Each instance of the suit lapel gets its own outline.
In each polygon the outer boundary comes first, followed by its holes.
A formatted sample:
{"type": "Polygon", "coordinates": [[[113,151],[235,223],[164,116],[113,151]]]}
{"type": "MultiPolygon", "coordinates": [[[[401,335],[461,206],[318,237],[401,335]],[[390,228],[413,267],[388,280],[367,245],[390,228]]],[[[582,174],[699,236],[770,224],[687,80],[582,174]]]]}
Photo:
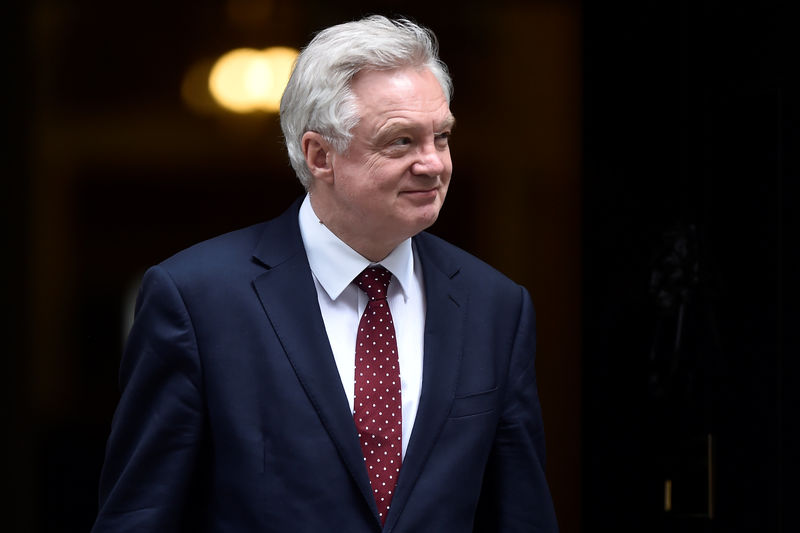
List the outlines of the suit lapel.
{"type": "Polygon", "coordinates": [[[376,509],[351,413],[325,330],[317,299],[316,291],[297,223],[297,204],[268,226],[253,257],[269,268],[254,280],[254,287],[266,313],[305,392],[308,396],[356,483],[377,517],[376,509]]]}
{"type": "Polygon", "coordinates": [[[426,315],[422,389],[418,410],[386,524],[386,530],[391,530],[403,509],[433,447],[449,412],[455,393],[461,360],[467,292],[456,280],[458,268],[441,250],[430,235],[422,234],[414,239],[423,269],[426,299],[426,315]]]}

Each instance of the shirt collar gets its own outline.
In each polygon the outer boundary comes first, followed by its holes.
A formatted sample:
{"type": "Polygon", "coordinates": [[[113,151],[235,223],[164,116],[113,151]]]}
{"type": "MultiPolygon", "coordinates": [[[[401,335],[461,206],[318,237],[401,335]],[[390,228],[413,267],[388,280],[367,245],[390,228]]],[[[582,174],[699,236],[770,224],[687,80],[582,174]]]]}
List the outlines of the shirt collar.
{"type": "Polygon", "coordinates": [[[411,238],[407,239],[400,243],[388,256],[378,263],[373,263],[351,248],[328,229],[318,218],[314,212],[310,202],[310,195],[307,194],[299,210],[299,226],[310,267],[315,277],[331,299],[336,300],[352,281],[368,266],[378,264],[384,266],[398,280],[404,299],[408,298],[408,292],[414,273],[414,261],[411,238]]]}

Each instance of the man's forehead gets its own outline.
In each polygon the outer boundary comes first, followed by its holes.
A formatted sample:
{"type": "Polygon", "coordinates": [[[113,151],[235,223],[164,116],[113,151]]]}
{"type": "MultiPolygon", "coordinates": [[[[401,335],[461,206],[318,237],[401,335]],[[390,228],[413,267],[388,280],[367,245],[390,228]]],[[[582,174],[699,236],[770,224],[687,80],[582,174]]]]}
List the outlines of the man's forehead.
{"type": "Polygon", "coordinates": [[[365,70],[358,73],[351,82],[350,87],[357,100],[365,104],[390,105],[397,103],[401,103],[407,99],[417,99],[421,97],[433,101],[448,101],[439,81],[428,68],[420,68],[408,67],[398,69],[386,70],[365,70]]]}
{"type": "Polygon", "coordinates": [[[353,85],[353,91],[361,120],[371,124],[376,129],[426,126],[436,128],[451,127],[454,120],[446,98],[437,79],[428,71],[406,71],[395,72],[378,72],[373,75],[367,74],[353,85]]]}

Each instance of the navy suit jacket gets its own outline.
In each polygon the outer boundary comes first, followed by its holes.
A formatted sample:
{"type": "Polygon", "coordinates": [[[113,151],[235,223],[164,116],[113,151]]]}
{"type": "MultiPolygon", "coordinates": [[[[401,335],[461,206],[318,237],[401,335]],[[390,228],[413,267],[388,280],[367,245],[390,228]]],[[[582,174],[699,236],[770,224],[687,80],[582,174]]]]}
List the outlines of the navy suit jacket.
{"type": "MultiPolygon", "coordinates": [[[[145,273],[120,371],[122,395],[112,424],[100,486],[100,509],[93,532],[381,532],[381,528],[351,413],[327,337],[297,220],[298,202],[279,218],[206,241],[173,256],[145,273]]],[[[552,532],[558,530],[544,472],[544,439],[534,368],[534,312],[527,291],[487,265],[428,233],[413,238],[424,272],[427,313],[424,337],[424,365],[420,403],[384,532],[552,532]]]]}

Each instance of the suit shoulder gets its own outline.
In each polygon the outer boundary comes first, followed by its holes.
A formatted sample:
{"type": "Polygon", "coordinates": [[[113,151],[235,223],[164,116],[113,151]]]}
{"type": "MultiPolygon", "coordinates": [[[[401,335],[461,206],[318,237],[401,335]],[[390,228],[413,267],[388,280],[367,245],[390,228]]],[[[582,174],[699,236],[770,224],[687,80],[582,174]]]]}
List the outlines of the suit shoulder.
{"type": "Polygon", "coordinates": [[[200,272],[208,274],[225,270],[236,264],[243,265],[251,262],[252,254],[268,222],[264,222],[216,236],[193,245],[176,253],[158,265],[175,277],[191,276],[200,272]]]}
{"type": "Polygon", "coordinates": [[[453,270],[445,274],[452,275],[457,270],[459,274],[470,279],[475,278],[482,285],[490,285],[496,287],[502,287],[508,290],[518,291],[521,286],[494,267],[479,258],[457,246],[441,238],[424,231],[415,238],[419,250],[425,255],[432,258],[434,262],[446,269],[453,270]]]}

